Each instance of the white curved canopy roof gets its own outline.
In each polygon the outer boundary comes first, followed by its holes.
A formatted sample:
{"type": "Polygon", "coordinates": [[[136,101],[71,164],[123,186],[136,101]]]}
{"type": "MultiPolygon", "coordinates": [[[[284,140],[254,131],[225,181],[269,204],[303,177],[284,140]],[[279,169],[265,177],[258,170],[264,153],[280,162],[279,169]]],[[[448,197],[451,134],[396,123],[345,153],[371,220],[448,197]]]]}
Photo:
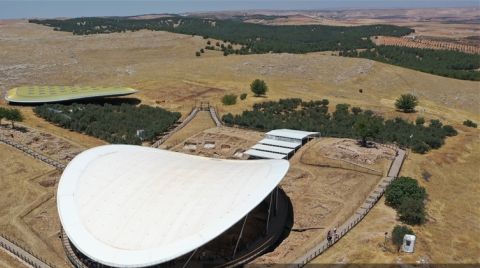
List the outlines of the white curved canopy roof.
{"type": "Polygon", "coordinates": [[[290,166],[287,160],[227,160],[213,159],[139,146],[121,145],[107,145],[90,149],[78,155],[69,163],[62,176],[58,187],[57,202],[60,219],[65,232],[75,247],[91,259],[106,265],[121,267],[139,267],[159,264],[179,257],[203,245],[218,236],[237,222],[262,201],[280,182],[290,166]]]}

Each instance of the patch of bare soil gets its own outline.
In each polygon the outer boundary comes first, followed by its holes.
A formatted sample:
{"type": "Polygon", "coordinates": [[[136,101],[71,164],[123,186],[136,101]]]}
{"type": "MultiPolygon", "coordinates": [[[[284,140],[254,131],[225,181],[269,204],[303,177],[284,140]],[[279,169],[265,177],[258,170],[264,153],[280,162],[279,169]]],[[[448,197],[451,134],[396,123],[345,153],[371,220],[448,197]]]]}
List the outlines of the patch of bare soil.
{"type": "Polygon", "coordinates": [[[231,159],[245,159],[248,157],[242,153],[247,150],[261,139],[263,133],[233,128],[221,127],[219,128],[214,128],[203,131],[172,148],[174,151],[203,156],[216,158],[231,159]]]}

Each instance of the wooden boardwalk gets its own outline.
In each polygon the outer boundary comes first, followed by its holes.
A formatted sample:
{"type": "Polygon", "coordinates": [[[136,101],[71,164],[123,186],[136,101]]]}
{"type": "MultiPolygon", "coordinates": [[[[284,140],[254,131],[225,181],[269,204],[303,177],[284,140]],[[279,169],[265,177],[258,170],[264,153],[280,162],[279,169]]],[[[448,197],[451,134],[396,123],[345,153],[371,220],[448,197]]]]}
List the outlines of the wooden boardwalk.
{"type": "Polygon", "coordinates": [[[326,238],[295,261],[290,267],[302,267],[321,254],[338,241],[364,218],[383,195],[388,185],[398,176],[406,156],[406,151],[401,149],[396,149],[396,156],[391,163],[387,176],[382,179],[368,196],[362,205],[350,216],[348,220],[341,225],[337,230],[338,238],[329,243],[326,238]]]}

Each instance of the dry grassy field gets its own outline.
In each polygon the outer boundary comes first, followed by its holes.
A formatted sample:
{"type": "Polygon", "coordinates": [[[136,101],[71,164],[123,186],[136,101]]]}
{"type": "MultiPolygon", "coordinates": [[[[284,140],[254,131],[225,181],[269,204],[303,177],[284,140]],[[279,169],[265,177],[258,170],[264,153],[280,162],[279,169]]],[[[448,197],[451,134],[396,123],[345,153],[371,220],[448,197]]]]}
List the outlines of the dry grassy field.
{"type": "MultiPolygon", "coordinates": [[[[5,145],[0,144],[0,183],[2,190],[0,206],[0,229],[3,234],[13,238],[22,245],[31,250],[36,254],[59,267],[63,267],[67,264],[61,243],[58,237],[60,225],[57,214],[54,193],[56,189],[55,186],[60,174],[52,168],[28,156],[17,150],[5,145]]],[[[15,263],[6,258],[5,263],[15,263]]]]}
{"type": "MultiPolygon", "coordinates": [[[[12,87],[20,85],[107,85],[130,86],[141,91],[132,97],[140,99],[142,103],[159,106],[187,114],[195,103],[207,101],[216,106],[221,114],[229,112],[238,113],[261,101],[292,97],[300,97],[306,100],[328,98],[332,105],[346,102],[391,117],[400,116],[413,119],[420,114],[428,119],[437,118],[460,129],[459,136],[447,139],[446,146],[425,155],[410,154],[401,174],[415,176],[426,189],[430,197],[426,207],[430,220],[423,226],[414,228],[418,235],[418,250],[412,255],[383,252],[378,245],[383,242],[385,231],[390,231],[397,222],[394,211],[380,203],[365,219],[362,223],[331,249],[315,260],[321,263],[341,262],[388,263],[425,261],[432,262],[479,262],[479,244],[474,238],[480,235],[479,173],[480,152],[479,131],[460,126],[465,119],[480,121],[480,83],[446,78],[367,60],[332,56],[325,53],[313,53],[305,55],[275,54],[236,56],[225,57],[218,52],[208,51],[200,57],[195,57],[195,51],[206,45],[203,38],[160,32],[139,31],[134,33],[82,36],[53,31],[49,28],[20,21],[0,22],[0,89],[2,93],[12,87]],[[406,92],[413,92],[421,99],[417,114],[400,114],[393,107],[394,99],[406,92]],[[264,79],[270,87],[266,98],[253,98],[248,88],[251,81],[256,78],[264,79]],[[249,93],[247,99],[232,106],[223,106],[219,99],[226,93],[249,93]],[[424,169],[433,175],[429,182],[423,181],[421,174],[424,169]]],[[[61,267],[63,251],[56,237],[59,228],[53,198],[18,220],[27,207],[54,192],[55,187],[45,187],[37,184],[50,169],[17,152],[2,145],[0,149],[0,187],[9,194],[2,194],[0,202],[2,230],[13,235],[61,267]]],[[[25,125],[62,137],[80,147],[86,148],[102,144],[100,140],[54,126],[35,116],[31,107],[20,107],[26,117],[25,125]]],[[[209,127],[211,122],[205,118],[200,118],[193,130],[186,129],[172,144],[184,145],[179,141],[209,127]]],[[[318,168],[311,173],[326,177],[336,172],[318,168]]],[[[336,204],[349,197],[337,195],[336,204]]],[[[300,194],[301,190],[288,192],[293,196],[300,194]]],[[[351,186],[362,178],[352,178],[351,186]]],[[[323,183],[310,180],[319,188],[323,183]]],[[[320,223],[328,228],[328,223],[320,223]]]]}
{"type": "Polygon", "coordinates": [[[345,263],[438,263],[442,264],[461,263],[479,264],[480,260],[479,254],[480,246],[477,239],[480,235],[480,202],[478,197],[480,193],[479,175],[480,151],[480,142],[478,130],[463,129],[459,136],[447,140],[447,144],[439,150],[431,152],[424,156],[411,153],[400,175],[417,178],[420,184],[427,189],[428,196],[427,207],[428,220],[426,224],[412,228],[418,236],[415,253],[411,254],[397,253],[393,250],[387,251],[383,250],[384,232],[391,232],[394,225],[400,223],[396,216],[395,210],[384,205],[384,198],[378,204],[364,220],[337,244],[315,260],[314,263],[330,263],[334,262],[345,263]],[[423,179],[422,174],[425,170],[433,176],[427,181],[423,179]]]}

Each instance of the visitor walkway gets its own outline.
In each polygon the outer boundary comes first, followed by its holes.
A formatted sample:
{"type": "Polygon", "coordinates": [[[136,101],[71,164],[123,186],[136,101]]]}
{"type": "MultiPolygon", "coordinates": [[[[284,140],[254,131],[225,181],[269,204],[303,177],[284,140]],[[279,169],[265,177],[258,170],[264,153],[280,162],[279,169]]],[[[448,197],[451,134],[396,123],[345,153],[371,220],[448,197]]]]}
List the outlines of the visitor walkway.
{"type": "Polygon", "coordinates": [[[59,170],[62,170],[67,166],[55,160],[37,152],[22,144],[15,142],[12,140],[0,136],[0,142],[6,144],[15,148],[27,154],[32,157],[41,161],[59,170]]]}
{"type": "Polygon", "coordinates": [[[396,149],[396,155],[390,166],[387,176],[383,178],[369,195],[361,206],[351,215],[349,219],[340,226],[337,229],[338,238],[329,243],[326,238],[295,261],[290,267],[295,268],[304,266],[327,250],[328,248],[332,246],[345,235],[363,219],[383,195],[388,185],[398,176],[406,156],[406,151],[401,149],[396,149]]]}
{"type": "Polygon", "coordinates": [[[34,256],[33,253],[26,250],[15,243],[11,240],[5,238],[5,235],[1,235],[0,238],[0,247],[4,249],[15,256],[19,258],[22,262],[30,267],[39,268],[50,268],[55,267],[51,264],[48,264],[43,260],[38,257],[34,256]]]}

